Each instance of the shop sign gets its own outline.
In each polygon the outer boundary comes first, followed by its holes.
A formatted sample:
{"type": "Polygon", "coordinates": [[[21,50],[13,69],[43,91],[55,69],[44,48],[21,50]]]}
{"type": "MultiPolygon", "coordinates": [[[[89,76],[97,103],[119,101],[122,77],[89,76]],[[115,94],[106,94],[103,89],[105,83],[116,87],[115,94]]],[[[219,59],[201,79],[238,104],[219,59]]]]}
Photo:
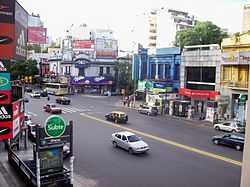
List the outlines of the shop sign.
{"type": "Polygon", "coordinates": [[[179,94],[194,98],[215,98],[218,94],[219,96],[219,92],[207,90],[193,90],[184,88],[180,88],[179,90],[179,94]]]}
{"type": "Polygon", "coordinates": [[[12,121],[9,121],[5,122],[0,122],[0,140],[4,140],[13,138],[13,134],[12,129],[13,129],[12,125],[12,121]]]}
{"type": "Polygon", "coordinates": [[[8,90],[0,90],[0,105],[5,104],[10,104],[10,91],[8,90]]]}
{"type": "Polygon", "coordinates": [[[151,91],[153,87],[153,85],[152,81],[146,81],[148,80],[144,81],[138,81],[138,91],[143,91],[148,90],[146,91],[151,91]]]}
{"type": "Polygon", "coordinates": [[[218,105],[224,105],[229,104],[229,96],[227,96],[217,95],[215,98],[215,99],[218,103],[218,105]]]}
{"type": "Polygon", "coordinates": [[[10,90],[10,73],[0,73],[0,90],[10,90]]]}

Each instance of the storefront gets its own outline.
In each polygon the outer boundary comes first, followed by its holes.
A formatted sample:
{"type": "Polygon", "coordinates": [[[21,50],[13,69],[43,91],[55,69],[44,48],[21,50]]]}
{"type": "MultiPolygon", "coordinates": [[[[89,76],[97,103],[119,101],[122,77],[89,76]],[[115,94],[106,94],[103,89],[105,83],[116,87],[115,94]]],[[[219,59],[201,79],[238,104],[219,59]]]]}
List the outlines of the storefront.
{"type": "Polygon", "coordinates": [[[76,76],[72,76],[71,79],[70,83],[71,83],[72,92],[83,93],[99,94],[103,94],[106,91],[111,90],[112,84],[113,84],[113,80],[103,77],[94,77],[76,76]]]}

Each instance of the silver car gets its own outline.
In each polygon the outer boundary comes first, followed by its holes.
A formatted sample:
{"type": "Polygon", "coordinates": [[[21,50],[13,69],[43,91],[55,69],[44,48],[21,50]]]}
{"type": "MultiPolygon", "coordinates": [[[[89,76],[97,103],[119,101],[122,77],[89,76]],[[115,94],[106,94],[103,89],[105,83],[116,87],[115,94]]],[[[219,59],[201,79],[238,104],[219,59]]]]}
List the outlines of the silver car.
{"type": "Polygon", "coordinates": [[[157,107],[149,106],[143,106],[139,108],[138,112],[142,114],[152,115],[156,116],[158,112],[158,111],[157,107]]]}
{"type": "Polygon", "coordinates": [[[225,121],[225,122],[214,124],[214,128],[217,130],[221,130],[231,132],[245,132],[245,127],[240,123],[236,121],[225,121]]]}
{"type": "Polygon", "coordinates": [[[116,147],[118,146],[125,149],[129,151],[130,154],[138,153],[142,153],[148,151],[149,149],[149,148],[148,144],[141,140],[142,139],[133,133],[126,131],[122,131],[124,132],[120,132],[114,133],[112,134],[111,141],[114,147],[116,147]]]}

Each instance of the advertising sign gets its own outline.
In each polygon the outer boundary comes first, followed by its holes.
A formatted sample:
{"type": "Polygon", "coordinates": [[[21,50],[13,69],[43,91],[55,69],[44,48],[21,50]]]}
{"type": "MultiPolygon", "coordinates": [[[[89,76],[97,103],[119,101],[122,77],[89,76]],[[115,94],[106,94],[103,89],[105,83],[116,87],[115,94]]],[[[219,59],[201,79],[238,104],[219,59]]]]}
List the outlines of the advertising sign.
{"type": "Polygon", "coordinates": [[[10,73],[10,60],[8,59],[0,59],[0,73],[10,73]]]}
{"type": "Polygon", "coordinates": [[[10,73],[0,73],[0,90],[10,90],[10,73]]]}
{"type": "Polygon", "coordinates": [[[0,54],[0,58],[13,58],[14,56],[14,24],[12,24],[0,23],[0,54]]]}
{"type": "Polygon", "coordinates": [[[0,23],[5,23],[14,24],[14,12],[15,0],[7,0],[9,1],[4,0],[0,0],[0,23]]]}
{"type": "Polygon", "coordinates": [[[102,77],[90,77],[78,76],[74,76],[76,77],[72,77],[71,80],[71,84],[86,84],[99,85],[112,84],[113,82],[112,80],[101,76],[102,77]]]}
{"type": "Polygon", "coordinates": [[[215,99],[218,94],[219,96],[219,92],[215,91],[205,90],[193,90],[184,88],[180,88],[179,90],[179,94],[188,96],[189,97],[204,98],[213,98],[215,99]]]}
{"type": "Polygon", "coordinates": [[[17,117],[17,118],[13,120],[13,138],[17,135],[19,134],[21,126],[20,123],[20,117],[17,117]]]}
{"type": "Polygon", "coordinates": [[[0,108],[0,122],[12,121],[12,106],[11,104],[9,105],[1,105],[0,108]]]}
{"type": "Polygon", "coordinates": [[[72,43],[73,50],[77,50],[80,51],[78,50],[90,51],[94,51],[94,40],[73,40],[72,43]]]}
{"type": "Polygon", "coordinates": [[[146,91],[144,90],[151,91],[153,87],[153,85],[152,81],[146,81],[148,80],[144,81],[138,81],[138,91],[144,91],[142,92],[146,91]]]}
{"type": "Polygon", "coordinates": [[[232,52],[227,52],[221,53],[221,60],[222,58],[221,63],[224,64],[238,64],[239,62],[239,51],[230,51],[232,52]]]}
{"type": "Polygon", "coordinates": [[[13,138],[13,135],[12,128],[13,130],[12,125],[12,121],[9,121],[5,122],[0,122],[0,140],[3,140],[13,138]]]}
{"type": "Polygon", "coordinates": [[[30,43],[45,44],[46,44],[47,28],[39,27],[28,27],[28,42],[30,43]]]}
{"type": "Polygon", "coordinates": [[[11,102],[10,97],[10,91],[8,90],[0,90],[0,105],[5,104],[10,104],[10,100],[11,102]]]}
{"type": "Polygon", "coordinates": [[[17,2],[15,4],[15,58],[21,60],[26,60],[27,54],[27,36],[28,18],[28,14],[26,10],[17,2]]]}
{"type": "Polygon", "coordinates": [[[119,55],[118,54],[117,40],[106,39],[102,39],[98,38],[96,40],[96,57],[99,58],[115,58],[119,55]]]}

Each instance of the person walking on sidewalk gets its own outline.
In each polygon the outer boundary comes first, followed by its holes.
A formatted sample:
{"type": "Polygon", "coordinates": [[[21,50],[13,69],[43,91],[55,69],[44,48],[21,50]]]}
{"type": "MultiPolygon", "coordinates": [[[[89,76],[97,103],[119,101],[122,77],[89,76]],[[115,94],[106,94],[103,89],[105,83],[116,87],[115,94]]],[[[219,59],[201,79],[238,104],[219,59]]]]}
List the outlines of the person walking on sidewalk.
{"type": "Polygon", "coordinates": [[[48,95],[47,100],[48,101],[50,101],[50,97],[48,95]]]}

